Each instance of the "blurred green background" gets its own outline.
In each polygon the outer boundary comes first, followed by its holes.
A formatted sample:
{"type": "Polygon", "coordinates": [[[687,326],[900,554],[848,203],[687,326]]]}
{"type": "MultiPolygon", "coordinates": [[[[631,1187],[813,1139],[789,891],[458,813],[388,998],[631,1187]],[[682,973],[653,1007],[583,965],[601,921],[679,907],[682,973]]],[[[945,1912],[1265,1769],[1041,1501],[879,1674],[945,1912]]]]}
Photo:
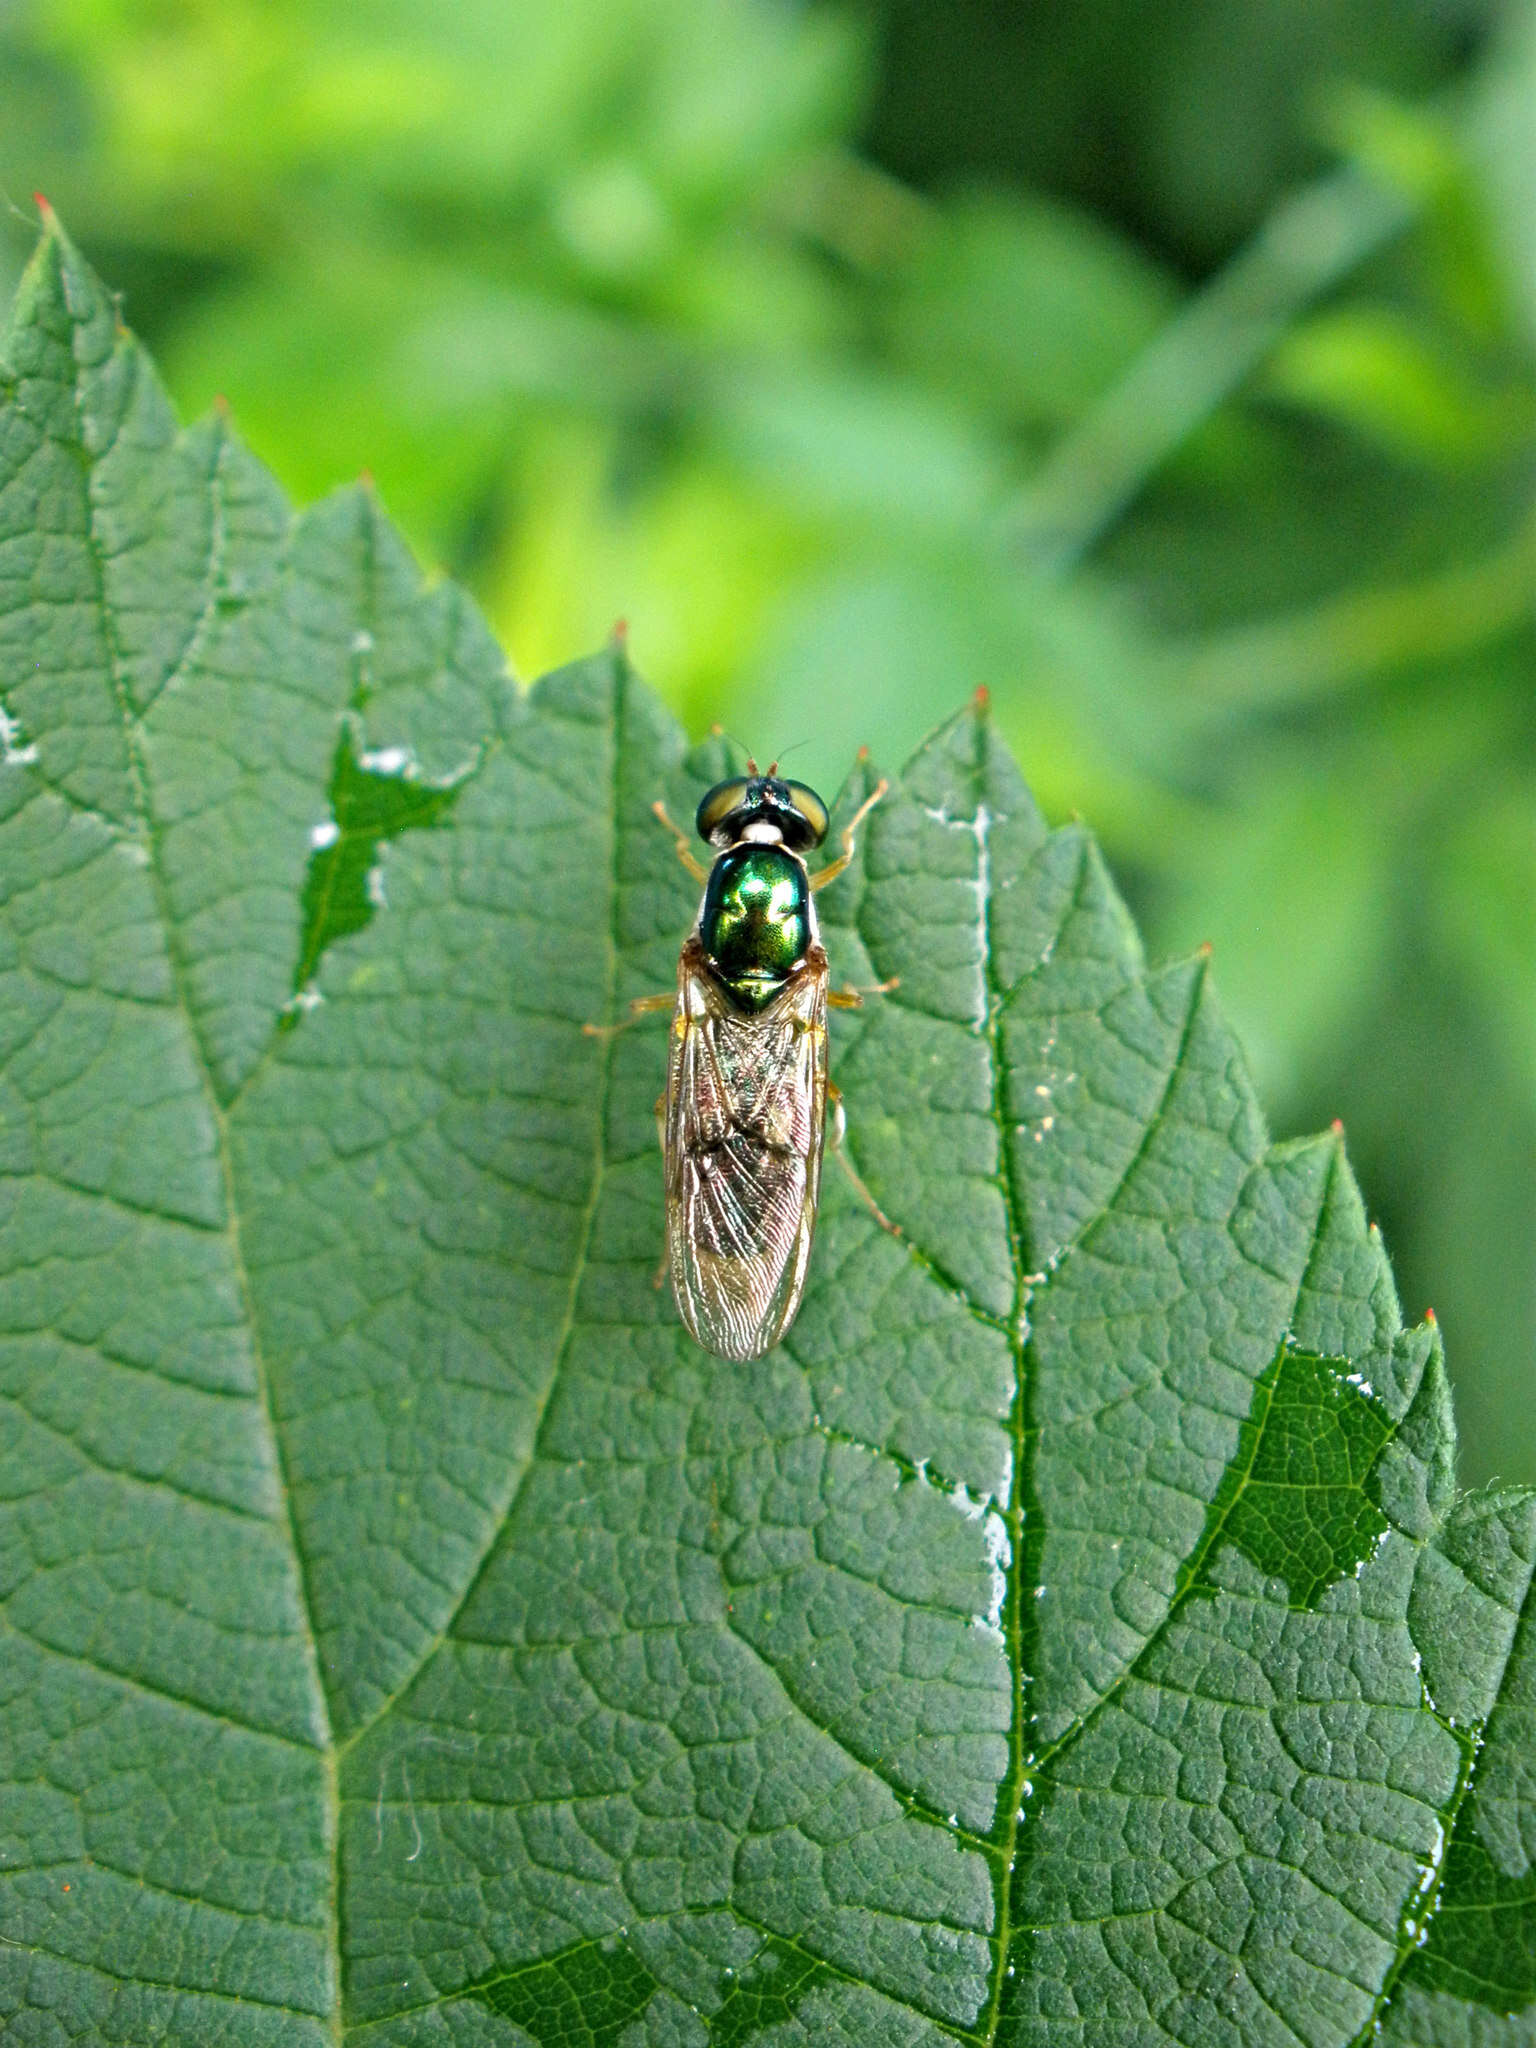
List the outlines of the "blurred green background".
{"type": "Polygon", "coordinates": [[[867,0],[861,5],[689,0],[0,0],[0,285],[8,287],[36,231],[28,193],[45,189],[155,351],[186,413],[226,393],[247,436],[293,494],[307,500],[367,467],[422,556],[472,585],[526,676],[593,645],[625,614],[639,662],[695,731],[716,720],[805,779],[834,783],[861,740],[891,763],[982,681],[1050,814],[1083,813],[1098,829],[1159,955],[1207,941],[1279,1132],[1340,1118],[1414,1318],[1432,1301],[1449,1337],[1469,1480],[1536,1476],[1536,12],[1471,0],[867,0]]]}

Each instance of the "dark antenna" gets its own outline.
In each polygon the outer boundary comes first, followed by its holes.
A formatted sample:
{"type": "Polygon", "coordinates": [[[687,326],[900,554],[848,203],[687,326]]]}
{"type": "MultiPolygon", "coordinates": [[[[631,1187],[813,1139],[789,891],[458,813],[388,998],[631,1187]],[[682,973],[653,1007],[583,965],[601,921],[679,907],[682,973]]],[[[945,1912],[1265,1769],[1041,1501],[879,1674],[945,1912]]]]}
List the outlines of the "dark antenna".
{"type": "Polygon", "coordinates": [[[790,754],[811,743],[810,736],[795,742],[789,747],[781,750],[775,766],[777,766],[787,759],[790,754]]]}

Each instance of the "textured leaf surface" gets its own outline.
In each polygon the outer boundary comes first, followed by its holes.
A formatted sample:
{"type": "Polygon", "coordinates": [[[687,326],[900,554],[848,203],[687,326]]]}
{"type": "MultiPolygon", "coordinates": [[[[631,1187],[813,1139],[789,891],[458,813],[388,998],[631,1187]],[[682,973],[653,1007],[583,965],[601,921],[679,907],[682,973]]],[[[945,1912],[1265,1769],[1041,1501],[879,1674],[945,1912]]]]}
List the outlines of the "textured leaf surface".
{"type": "Polygon", "coordinates": [[[889,1237],[833,1173],[804,1311],[783,1348],[744,1368],[699,1353],[652,1282],[660,1236],[655,1034],[591,1040],[578,1027],[669,981],[693,894],[649,805],[685,810],[725,757],[685,745],[613,649],[520,695],[463,599],[424,586],[366,492],[293,517],[220,419],[178,434],[150,370],[66,241],[48,232],[18,303],[0,409],[0,1417],[0,2020],[19,2044],[361,2043],[384,2048],[702,2048],[702,2044],[1354,2044],[1536,2040],[1536,1659],[1529,1620],[1536,1505],[1524,1494],[1454,1501],[1451,1424],[1436,1332],[1407,1329],[1336,1137],[1272,1147],[1200,960],[1151,972],[1089,839],[1046,829],[978,710],[936,734],[871,818],[857,870],[822,898],[838,974],[902,978],[837,1039],[854,1157],[906,1242],[889,1237]]]}

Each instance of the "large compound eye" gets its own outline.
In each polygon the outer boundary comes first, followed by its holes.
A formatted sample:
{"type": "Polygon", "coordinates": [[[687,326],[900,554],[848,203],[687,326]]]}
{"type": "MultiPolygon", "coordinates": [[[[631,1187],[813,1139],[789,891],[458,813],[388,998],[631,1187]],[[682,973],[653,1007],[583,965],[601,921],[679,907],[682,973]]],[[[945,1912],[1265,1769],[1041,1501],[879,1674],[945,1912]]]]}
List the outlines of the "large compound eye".
{"type": "Polygon", "coordinates": [[[829,823],[827,808],[817,793],[805,784],[791,781],[784,785],[789,794],[793,807],[810,829],[810,845],[820,845],[825,838],[829,823]]]}
{"type": "Polygon", "coordinates": [[[745,778],[734,778],[717,784],[707,792],[699,804],[696,816],[696,828],[701,839],[711,844],[713,833],[730,813],[741,805],[747,795],[748,783],[745,778]]]}

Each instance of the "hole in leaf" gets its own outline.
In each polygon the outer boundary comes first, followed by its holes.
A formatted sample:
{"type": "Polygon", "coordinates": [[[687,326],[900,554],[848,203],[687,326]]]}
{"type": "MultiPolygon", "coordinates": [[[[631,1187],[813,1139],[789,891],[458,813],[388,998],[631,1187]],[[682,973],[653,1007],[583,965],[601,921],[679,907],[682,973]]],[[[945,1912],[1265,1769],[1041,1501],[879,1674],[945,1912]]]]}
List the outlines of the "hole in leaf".
{"type": "Polygon", "coordinates": [[[1250,1416],[1211,1509],[1210,1527],[1219,1531],[1218,1542],[1232,1541],[1264,1574],[1285,1579],[1294,1607],[1311,1608],[1328,1586],[1357,1571],[1372,1556],[1388,1525],[1375,1497],[1374,1470],[1394,1427],[1385,1410],[1364,1387],[1349,1377],[1349,1362],[1298,1350],[1286,1344],[1257,1383],[1250,1416]]]}
{"type": "Polygon", "coordinates": [[[384,845],[406,831],[436,828],[450,811],[473,764],[451,780],[432,783],[418,776],[408,751],[401,747],[358,754],[349,720],[340,731],[329,784],[330,816],[311,835],[312,851],[302,897],[302,936],[286,1023],[290,1026],[315,999],[311,985],[326,951],[334,942],[366,928],[383,902],[381,858],[384,845]]]}
{"type": "MultiPolygon", "coordinates": [[[[618,2048],[625,2029],[641,2016],[660,1984],[623,1942],[587,1940],[476,1988],[472,1995],[524,2029],[543,2048],[565,2048],[576,2041],[597,2048],[618,2048]]],[[[835,1981],[834,1973],[815,1958],[776,1937],[767,1934],[744,1969],[724,1972],[727,1993],[709,2022],[712,2048],[744,2048],[764,2027],[793,2020],[804,1997],[819,1984],[835,1981]]]]}
{"type": "Polygon", "coordinates": [[[35,743],[30,742],[20,721],[9,714],[0,703],[0,762],[7,766],[33,765],[38,760],[38,750],[35,743]]]}
{"type": "Polygon", "coordinates": [[[566,2048],[566,2044],[590,2044],[590,2048],[618,2048],[620,2034],[641,2016],[658,1986],[653,1974],[621,1943],[610,1945],[588,1940],[515,1971],[480,1988],[474,1995],[520,2027],[544,2048],[566,2048]]]}
{"type": "Polygon", "coordinates": [[[787,2023],[797,2017],[802,2000],[819,1985],[835,1981],[834,1974],[812,1956],[775,1937],[767,1935],[752,1962],[734,1982],[722,2008],[711,2019],[710,2048],[744,2048],[770,2026],[787,2023]]]}
{"type": "Polygon", "coordinates": [[[1428,1929],[1416,1974],[1418,1983],[1512,2017],[1528,2009],[1536,1998],[1536,1956],[1529,1936],[1531,1903],[1536,1893],[1536,1869],[1519,1867],[1521,1844],[1509,1842],[1508,1831],[1479,1826],[1476,1787],[1459,1818],[1448,1856],[1435,1916],[1428,1929]],[[1502,1832],[1513,1870],[1501,1870],[1488,1848],[1488,1838],[1498,1841],[1502,1832]]]}

